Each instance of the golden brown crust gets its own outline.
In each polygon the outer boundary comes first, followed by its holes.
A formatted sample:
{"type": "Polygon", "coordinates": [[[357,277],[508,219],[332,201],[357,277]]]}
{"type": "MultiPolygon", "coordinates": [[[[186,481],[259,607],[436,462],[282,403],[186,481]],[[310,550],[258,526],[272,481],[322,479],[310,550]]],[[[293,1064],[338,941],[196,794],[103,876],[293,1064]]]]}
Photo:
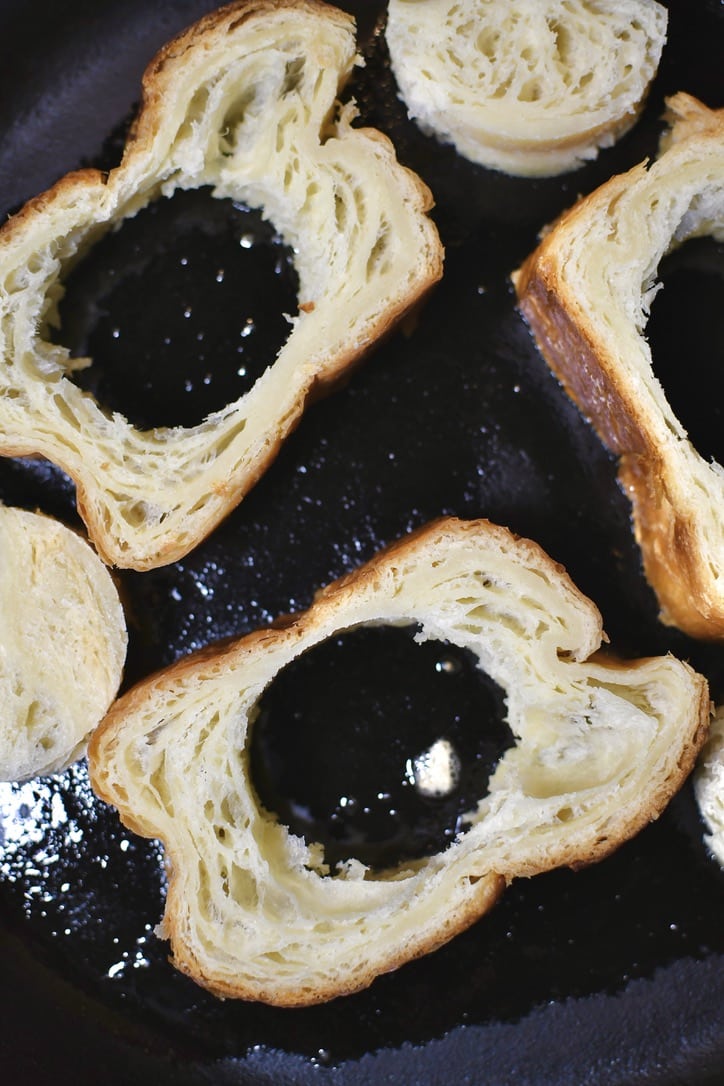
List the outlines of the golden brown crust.
{"type": "MultiPolygon", "coordinates": [[[[646,575],[660,602],[662,619],[699,638],[724,638],[724,598],[710,569],[722,560],[710,541],[718,535],[719,480],[692,448],[659,391],[645,355],[644,339],[627,314],[640,300],[635,296],[619,297],[615,283],[623,258],[645,263],[647,243],[655,254],[659,245],[679,243],[680,218],[690,214],[686,206],[676,211],[678,170],[681,190],[693,193],[692,209],[696,207],[695,171],[699,162],[701,190],[705,191],[724,168],[713,159],[724,140],[724,111],[711,111],[689,95],[679,94],[668,100],[669,119],[675,121],[672,133],[661,145],[667,149],[653,168],[643,164],[609,181],[564,214],[551,228],[513,277],[520,308],[547,363],[609,449],[619,458],[619,481],[632,503],[634,531],[641,550],[646,575]],[[628,253],[616,248],[618,234],[624,230],[630,238],[628,253]],[[659,214],[655,238],[647,238],[656,209],[659,214]],[[663,220],[663,209],[673,208],[670,221],[663,220]],[[709,505],[698,496],[710,489],[709,505]],[[586,245],[597,257],[581,255],[586,245]],[[662,187],[658,210],[656,185],[662,187]]],[[[705,233],[722,229],[724,210],[712,195],[701,226],[688,229],[705,233]]],[[[651,283],[641,282],[630,289],[643,297],[651,283]]]]}
{"type": "Polygon", "coordinates": [[[475,881],[476,892],[464,909],[460,909],[442,920],[436,933],[423,938],[413,936],[400,953],[388,956],[383,970],[377,967],[357,970],[353,974],[326,986],[317,984],[312,988],[304,987],[280,992],[277,986],[246,985],[243,979],[230,982],[219,982],[218,978],[206,975],[204,966],[179,937],[184,924],[178,922],[169,886],[169,906],[164,918],[164,927],[174,948],[170,960],[174,967],[212,994],[222,999],[229,998],[260,1002],[283,1008],[299,1008],[313,1006],[355,994],[369,987],[381,974],[393,972],[412,961],[436,951],[473,925],[495,906],[505,890],[506,880],[501,876],[491,873],[475,881]]]}
{"type": "Polygon", "coordinates": [[[233,1],[209,12],[163,45],[147,65],[142,77],[141,105],[130,131],[127,147],[137,142],[153,141],[158,115],[165,110],[165,94],[177,68],[182,69],[185,56],[196,49],[201,39],[225,33],[230,34],[257,17],[272,16],[276,13],[303,13],[335,23],[345,31],[354,33],[355,23],[353,17],[329,4],[308,0],[231,0],[233,1]]]}

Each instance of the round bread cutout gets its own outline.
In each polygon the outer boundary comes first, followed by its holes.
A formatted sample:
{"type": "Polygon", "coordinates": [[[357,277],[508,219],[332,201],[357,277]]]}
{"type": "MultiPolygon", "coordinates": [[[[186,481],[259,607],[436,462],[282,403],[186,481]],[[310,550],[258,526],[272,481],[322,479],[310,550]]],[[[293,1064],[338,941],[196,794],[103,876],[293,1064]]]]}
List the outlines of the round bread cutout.
{"type": "Polygon", "coordinates": [[[666,39],[668,11],[654,0],[515,0],[389,0],[386,34],[392,65],[403,101],[422,130],[454,145],[460,154],[478,164],[518,176],[551,176],[575,169],[615,142],[636,123],[657,70],[666,39]]]}

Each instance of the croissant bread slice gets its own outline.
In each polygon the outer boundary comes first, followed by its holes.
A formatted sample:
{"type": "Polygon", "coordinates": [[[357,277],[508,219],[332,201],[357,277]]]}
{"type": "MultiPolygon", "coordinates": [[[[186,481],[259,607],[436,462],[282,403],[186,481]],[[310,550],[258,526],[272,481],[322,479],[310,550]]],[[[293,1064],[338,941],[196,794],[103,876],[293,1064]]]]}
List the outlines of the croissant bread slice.
{"type": "Polygon", "coordinates": [[[695,797],[706,828],[704,839],[712,855],[724,869],[724,706],[719,705],[716,709],[711,725],[710,734],[701,754],[693,777],[695,797]]]}
{"type": "Polygon", "coordinates": [[[123,695],[94,734],[89,749],[90,781],[100,797],[117,808],[130,830],[163,841],[169,868],[168,896],[160,933],[171,941],[174,965],[216,994],[291,1006],[316,1003],[363,988],[376,976],[444,943],[489,910],[508,881],[561,865],[583,865],[602,858],[659,814],[690,770],[707,731],[709,708],[707,680],[671,656],[627,662],[595,655],[603,639],[599,611],[538,546],[488,522],[445,518],[427,525],[320,592],[311,608],[280,625],[182,660],[123,695]],[[344,631],[367,625],[418,625],[418,640],[439,639],[473,651],[480,665],[506,692],[508,721],[515,740],[499,762],[465,832],[439,854],[378,872],[351,858],[329,874],[320,863],[319,847],[292,834],[259,805],[249,771],[248,737],[261,694],[281,670],[305,650],[344,631]]]}
{"type": "Polygon", "coordinates": [[[84,752],[87,737],[105,714],[118,691],[126,655],[127,635],[123,609],[110,573],[85,540],[64,525],[46,516],[0,504],[0,744],[0,780],[19,781],[62,770],[84,752]]]}
{"type": "Polygon", "coordinates": [[[142,107],[120,165],[106,176],[90,169],[71,174],[29,204],[0,230],[0,453],[39,453],[60,465],[76,481],[79,510],[100,554],[110,564],[144,570],[182,557],[230,511],[260,476],[297,420],[311,394],[327,388],[441,276],[442,248],[430,217],[431,193],[415,174],[398,164],[391,142],[376,130],[353,127],[354,106],[337,107],[336,97],[356,62],[354,23],[350,16],[315,0],[241,0],[208,15],[160,51],[144,74],[142,107]],[[72,382],[68,350],[49,341],[65,273],[95,240],[151,201],[205,185],[217,196],[261,209],[295,252],[300,308],[283,348],[248,393],[195,426],[138,430],[119,414],[110,414],[72,382]]]}
{"type": "Polygon", "coordinates": [[[724,637],[724,474],[719,463],[705,461],[691,444],[657,380],[645,328],[659,264],[666,253],[691,237],[708,236],[724,241],[724,111],[713,111],[681,92],[668,100],[671,128],[658,159],[649,166],[643,163],[612,179],[577,204],[556,223],[513,277],[521,310],[545,359],[611,451],[619,457],[618,473],[621,485],[632,501],[635,534],[640,545],[646,576],[659,598],[662,620],[700,638],[724,637]]]}
{"type": "Polygon", "coordinates": [[[501,0],[389,0],[386,38],[399,91],[411,115],[425,132],[454,145],[460,154],[481,165],[519,176],[550,176],[573,170],[621,137],[637,121],[666,42],[668,11],[654,0],[520,0],[514,4],[501,0]]]}

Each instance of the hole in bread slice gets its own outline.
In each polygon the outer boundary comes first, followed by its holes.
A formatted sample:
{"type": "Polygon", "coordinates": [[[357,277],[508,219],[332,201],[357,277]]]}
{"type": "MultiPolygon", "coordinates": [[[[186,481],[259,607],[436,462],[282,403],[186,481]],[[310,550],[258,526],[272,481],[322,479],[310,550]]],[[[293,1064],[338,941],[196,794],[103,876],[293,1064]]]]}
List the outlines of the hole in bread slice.
{"type": "Polygon", "coordinates": [[[192,426],[246,394],[277,356],[290,331],[290,317],[296,314],[298,283],[291,250],[259,212],[227,199],[215,199],[209,188],[176,191],[170,198],[159,198],[107,234],[70,270],[58,310],[60,325],[51,340],[69,349],[72,381],[91,393],[108,414],[118,412],[137,428],[192,426]]]}
{"type": "Polygon", "coordinates": [[[501,755],[515,741],[505,721],[504,693],[480,668],[473,653],[438,640],[415,642],[416,627],[379,626],[353,629],[311,648],[282,670],[268,687],[259,702],[250,741],[250,773],[261,804],[296,835],[324,847],[324,860],[331,870],[351,857],[377,870],[441,851],[458,835],[466,815],[487,792],[487,782],[501,755]]]}

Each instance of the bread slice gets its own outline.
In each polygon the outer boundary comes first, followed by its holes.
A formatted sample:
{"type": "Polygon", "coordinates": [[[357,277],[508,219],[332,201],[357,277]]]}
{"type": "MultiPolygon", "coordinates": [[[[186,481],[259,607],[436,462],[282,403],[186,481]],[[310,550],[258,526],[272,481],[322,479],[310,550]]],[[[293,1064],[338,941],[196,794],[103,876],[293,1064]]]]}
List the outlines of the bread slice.
{"type": "Polygon", "coordinates": [[[706,827],[705,841],[713,856],[724,869],[724,706],[719,705],[716,709],[711,725],[710,735],[702,752],[693,777],[695,796],[706,827]]]}
{"type": "Polygon", "coordinates": [[[561,865],[577,866],[599,860],[659,814],[690,770],[706,734],[709,712],[707,681],[673,656],[625,662],[596,654],[603,639],[599,611],[538,546],[488,522],[446,518],[428,525],[320,592],[311,608],[280,625],[182,660],[131,690],[117,702],[90,741],[89,761],[92,786],[134,832],[163,841],[169,865],[168,897],[160,933],[171,941],[174,965],[216,994],[284,1005],[312,1004],[363,988],[376,976],[444,943],[491,908],[507,881],[561,865]],[[418,640],[440,639],[473,651],[481,668],[506,691],[508,721],[516,741],[499,762],[465,832],[442,852],[380,872],[351,859],[327,875],[319,846],[294,836],[259,805],[249,771],[249,734],[260,697],[279,672],[305,650],[343,631],[367,625],[419,625],[418,640]]]}
{"type": "Polygon", "coordinates": [[[637,120],[665,45],[668,16],[665,6],[652,0],[518,0],[389,0],[386,35],[394,74],[408,111],[424,131],[454,145],[460,154],[481,165],[515,175],[546,176],[573,170],[621,137],[637,120]]]}
{"type": "Polygon", "coordinates": [[[79,510],[100,554],[108,563],[143,570],[182,557],[234,507],[267,467],[313,394],[329,388],[442,274],[442,248],[430,217],[431,194],[417,176],[398,164],[390,141],[377,131],[353,126],[354,106],[338,107],[336,97],[356,63],[354,23],[350,16],[316,0],[243,0],[213,12],[164,48],[148,67],[143,81],[143,104],[120,166],[106,175],[89,169],[66,176],[52,190],[33,200],[0,230],[0,453],[40,453],[61,466],[77,483],[79,510]],[[262,209],[295,252],[301,303],[279,355],[246,395],[194,426],[140,431],[119,414],[110,414],[71,381],[69,351],[48,341],[65,273],[95,240],[150,201],[198,186],[211,186],[215,195],[262,209]]]}
{"type": "Polygon", "coordinates": [[[84,753],[87,737],[104,715],[118,691],[126,655],[127,635],[123,609],[111,574],[83,538],[50,517],[0,504],[0,705],[0,780],[19,781],[61,770],[84,753]]]}
{"type": "Polygon", "coordinates": [[[611,451],[619,457],[619,479],[632,501],[635,533],[641,548],[646,575],[660,601],[662,620],[700,638],[724,637],[724,474],[719,463],[705,461],[693,447],[656,378],[644,329],[656,285],[657,268],[665,254],[691,237],[708,235],[724,241],[724,111],[712,111],[682,92],[668,101],[671,128],[659,158],[650,166],[643,164],[609,181],[562,216],[513,277],[521,309],[547,362],[611,451]]]}

